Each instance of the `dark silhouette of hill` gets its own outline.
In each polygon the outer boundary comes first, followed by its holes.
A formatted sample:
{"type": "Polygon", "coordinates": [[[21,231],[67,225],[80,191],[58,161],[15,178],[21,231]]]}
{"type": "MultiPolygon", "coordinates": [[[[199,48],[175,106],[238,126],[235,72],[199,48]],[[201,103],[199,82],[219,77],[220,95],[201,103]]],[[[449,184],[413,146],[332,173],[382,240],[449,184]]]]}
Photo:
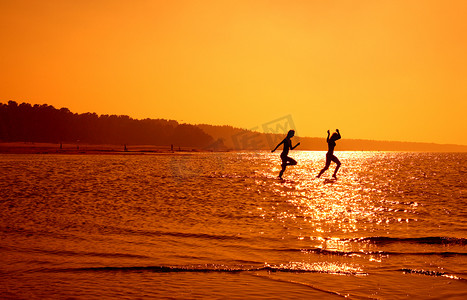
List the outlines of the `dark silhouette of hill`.
{"type": "MultiPolygon", "coordinates": [[[[251,150],[255,149],[270,150],[274,148],[276,144],[284,138],[284,133],[277,134],[263,133],[237,128],[230,126],[216,126],[204,124],[198,126],[215,139],[222,141],[226,148],[237,150],[251,150]]],[[[467,152],[467,145],[442,144],[413,142],[383,141],[357,139],[347,139],[344,134],[336,150],[339,151],[422,151],[445,152],[467,152]]],[[[326,136],[322,137],[294,137],[296,142],[300,141],[301,145],[297,150],[327,151],[326,136]]]]}
{"type": "Polygon", "coordinates": [[[213,138],[196,126],[188,124],[180,124],[176,121],[160,119],[149,119],[137,120],[125,115],[98,115],[94,113],[75,114],[71,112],[66,108],[57,109],[49,105],[33,105],[26,103],[18,104],[12,100],[6,104],[0,103],[0,141],[9,142],[75,143],[104,144],[115,144],[148,145],[165,146],[172,145],[186,147],[196,147],[203,148],[213,143],[213,138]]]}

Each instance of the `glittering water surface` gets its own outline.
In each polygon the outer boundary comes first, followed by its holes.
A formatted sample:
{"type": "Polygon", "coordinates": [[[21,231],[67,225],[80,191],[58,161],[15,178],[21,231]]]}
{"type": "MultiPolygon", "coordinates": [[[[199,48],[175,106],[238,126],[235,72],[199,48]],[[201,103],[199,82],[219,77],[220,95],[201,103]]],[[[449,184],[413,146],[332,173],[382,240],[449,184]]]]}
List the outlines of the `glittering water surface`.
{"type": "Polygon", "coordinates": [[[319,179],[315,178],[324,164],[325,152],[291,152],[299,165],[287,168],[283,181],[276,179],[280,169],[279,155],[265,152],[221,153],[200,153],[181,155],[0,155],[0,296],[7,298],[111,298],[118,297],[141,298],[159,297],[180,298],[329,298],[346,296],[357,298],[467,298],[467,258],[466,153],[450,153],[336,152],[342,164],[337,181],[331,178],[334,165],[319,179]]]}

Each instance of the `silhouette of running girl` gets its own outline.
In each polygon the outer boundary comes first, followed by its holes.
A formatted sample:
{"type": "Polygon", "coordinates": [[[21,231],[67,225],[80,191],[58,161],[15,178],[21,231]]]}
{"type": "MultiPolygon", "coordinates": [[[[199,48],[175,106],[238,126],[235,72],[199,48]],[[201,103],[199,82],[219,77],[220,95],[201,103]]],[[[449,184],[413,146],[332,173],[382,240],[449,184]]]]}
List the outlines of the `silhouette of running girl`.
{"type": "Polygon", "coordinates": [[[300,142],[298,143],[294,146],[292,146],[291,139],[294,136],[295,132],[294,130],[289,130],[287,136],[270,152],[274,152],[282,143],[284,145],[283,150],[280,156],[282,161],[281,168],[282,166],[282,168],[279,174],[279,178],[282,179],[282,176],[287,166],[294,165],[298,164],[295,160],[287,156],[289,152],[289,150],[295,149],[299,144],[300,146],[300,142]]]}
{"type": "Polygon", "coordinates": [[[328,147],[328,151],[326,154],[326,162],[325,166],[320,172],[317,177],[318,178],[328,169],[331,163],[331,161],[335,162],[337,165],[334,171],[333,178],[337,179],[336,175],[338,170],[341,165],[341,164],[337,157],[333,155],[336,144],[335,140],[336,141],[341,138],[340,132],[337,128],[335,133],[334,131],[330,138],[330,133],[329,129],[327,132],[328,134],[327,139],[328,147]]]}

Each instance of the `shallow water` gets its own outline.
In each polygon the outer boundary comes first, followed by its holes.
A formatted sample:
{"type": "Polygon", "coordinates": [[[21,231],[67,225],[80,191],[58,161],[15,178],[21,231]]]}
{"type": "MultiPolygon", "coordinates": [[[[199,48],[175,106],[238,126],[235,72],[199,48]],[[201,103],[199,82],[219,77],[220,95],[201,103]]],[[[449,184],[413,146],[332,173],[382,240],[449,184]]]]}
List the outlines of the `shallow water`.
{"type": "Polygon", "coordinates": [[[144,298],[148,297],[161,298],[328,298],[337,297],[390,299],[401,298],[467,298],[467,222],[466,193],[467,153],[336,152],[343,164],[336,180],[331,179],[333,166],[319,179],[314,178],[325,163],[324,152],[295,151],[290,154],[300,163],[287,169],[283,180],[278,180],[280,156],[268,152],[206,153],[173,155],[0,155],[0,294],[7,298],[144,298]]]}

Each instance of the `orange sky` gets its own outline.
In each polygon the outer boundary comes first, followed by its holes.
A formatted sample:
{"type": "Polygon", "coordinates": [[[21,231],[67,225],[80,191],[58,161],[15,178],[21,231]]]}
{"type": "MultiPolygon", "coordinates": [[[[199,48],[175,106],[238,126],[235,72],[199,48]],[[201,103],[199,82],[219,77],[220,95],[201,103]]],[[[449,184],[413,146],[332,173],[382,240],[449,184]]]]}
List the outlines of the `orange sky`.
{"type": "Polygon", "coordinates": [[[226,124],[246,128],[254,127],[289,114],[293,117],[298,136],[324,136],[327,129],[339,128],[345,138],[356,138],[467,144],[467,124],[465,114],[467,110],[467,1],[396,0],[392,1],[275,1],[241,0],[154,1],[87,0],[27,1],[0,1],[0,102],[12,100],[66,107],[75,112],[91,112],[129,115],[136,118],[165,118],[192,123],[226,124]]]}

